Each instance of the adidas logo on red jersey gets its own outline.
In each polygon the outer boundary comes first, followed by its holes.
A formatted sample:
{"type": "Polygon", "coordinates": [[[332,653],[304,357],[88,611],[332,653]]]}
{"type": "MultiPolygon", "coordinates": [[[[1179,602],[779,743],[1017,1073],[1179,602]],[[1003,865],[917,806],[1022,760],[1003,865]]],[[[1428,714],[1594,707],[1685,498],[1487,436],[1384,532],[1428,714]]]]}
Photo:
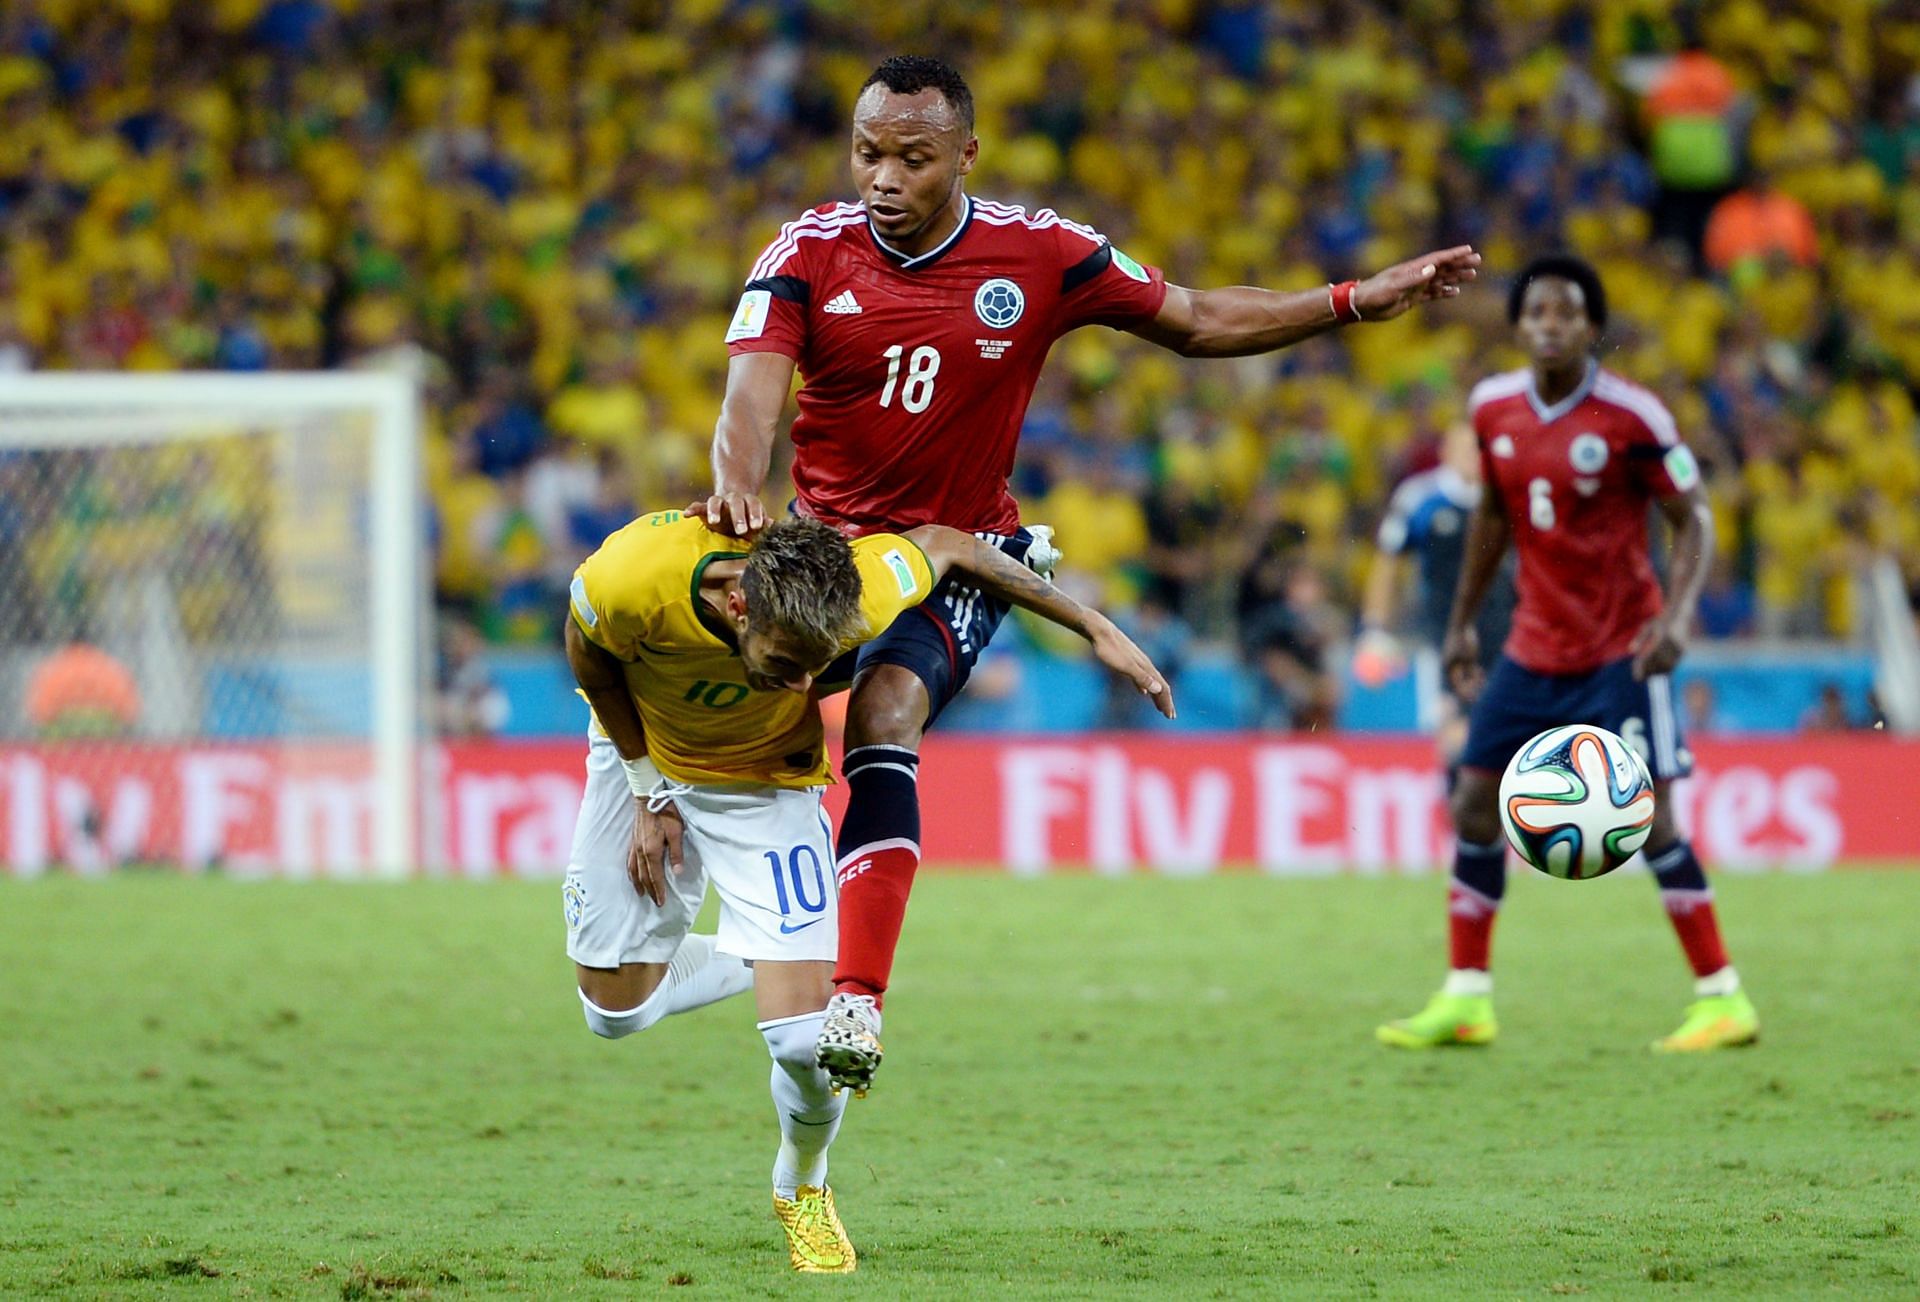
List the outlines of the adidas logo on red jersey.
{"type": "Polygon", "coordinates": [[[858,314],[863,310],[850,290],[844,290],[825,304],[822,310],[830,314],[858,314]]]}

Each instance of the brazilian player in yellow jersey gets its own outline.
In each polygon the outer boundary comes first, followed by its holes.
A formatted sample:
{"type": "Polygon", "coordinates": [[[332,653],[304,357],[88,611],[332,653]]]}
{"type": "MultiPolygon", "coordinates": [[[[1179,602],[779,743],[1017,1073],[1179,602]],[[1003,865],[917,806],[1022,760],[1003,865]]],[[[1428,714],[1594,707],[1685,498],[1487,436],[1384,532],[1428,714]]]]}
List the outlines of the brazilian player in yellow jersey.
{"type": "MultiPolygon", "coordinates": [[[[621,660],[625,683],[639,711],[651,760],[666,777],[689,784],[753,782],[782,787],[815,787],[832,780],[818,713],[805,690],[777,690],[808,675],[805,663],[763,645],[766,637],[748,623],[735,629],[750,599],[740,583],[749,549],[746,541],[713,533],[698,521],[669,510],[643,517],[614,534],[579,568],[572,584],[571,613],[586,640],[621,660]]],[[[914,542],[897,535],[882,534],[859,539],[850,545],[857,585],[857,617],[848,629],[817,629],[816,647],[793,650],[844,650],[869,640],[931,591],[934,581],[930,560],[914,542]]],[[[828,589],[809,601],[847,595],[828,589]]],[[[826,576],[796,575],[822,587],[826,576]]]]}
{"type": "Polygon", "coordinates": [[[569,664],[592,709],[586,787],[563,891],[569,946],[587,1025],[613,1039],[753,987],[782,1139],[773,1169],[774,1205],[796,1271],[853,1271],[856,1259],[826,1182],[827,1155],[846,1105],[815,1056],[839,940],[831,833],[821,798],[831,773],[817,701],[833,664],[921,602],[950,571],[991,597],[1022,607],[1086,636],[1102,664],[1127,677],[1170,718],[1172,693],[1150,660],[1104,616],[1081,605],[1025,565],[969,533],[933,525],[849,541],[821,522],[793,518],[769,526],[751,541],[711,531],[701,520],[671,510],[641,517],[613,535],[579,567],[571,584],[566,639],[569,664]],[[711,881],[721,902],[717,935],[689,931],[711,881]]]}

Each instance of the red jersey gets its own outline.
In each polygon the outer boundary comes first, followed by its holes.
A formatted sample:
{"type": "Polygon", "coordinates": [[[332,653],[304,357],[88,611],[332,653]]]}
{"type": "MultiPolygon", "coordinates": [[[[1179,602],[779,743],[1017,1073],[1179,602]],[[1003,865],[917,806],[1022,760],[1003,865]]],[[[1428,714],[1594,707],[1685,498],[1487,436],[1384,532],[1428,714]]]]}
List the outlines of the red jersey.
{"type": "Polygon", "coordinates": [[[907,259],[878,242],[859,203],[824,205],[785,225],[754,266],[726,339],[731,355],[770,350],[795,358],[804,381],[793,426],[794,482],[802,511],[856,534],[934,524],[1011,534],[1020,518],[1007,484],[1030,397],[1052,342],[1077,326],[1096,323],[1118,327],[1150,319],[1160,311],[1167,289],[1160,271],[1137,264],[1094,231],[1044,209],[1031,215],[1023,208],[970,198],[959,226],[940,247],[907,259]]]}
{"type": "Polygon", "coordinates": [[[1649,556],[1647,509],[1651,500],[1684,492],[1699,481],[1698,468],[1664,405],[1652,393],[1590,362],[1587,376],[1573,393],[1549,408],[1538,398],[1530,369],[1498,375],[1477,384],[1468,401],[1487,485],[1498,494],[1509,521],[1517,557],[1517,605],[1504,652],[1525,669],[1547,674],[1584,673],[1626,655],[1638,631],[1663,608],[1663,596],[1649,556]]]}

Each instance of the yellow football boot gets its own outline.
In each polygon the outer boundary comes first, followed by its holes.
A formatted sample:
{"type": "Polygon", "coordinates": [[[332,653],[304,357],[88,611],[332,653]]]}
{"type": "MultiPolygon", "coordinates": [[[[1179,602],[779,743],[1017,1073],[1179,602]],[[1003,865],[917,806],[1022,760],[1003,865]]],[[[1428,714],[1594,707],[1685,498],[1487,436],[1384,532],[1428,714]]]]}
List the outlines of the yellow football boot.
{"type": "Polygon", "coordinates": [[[852,1273],[856,1268],[856,1253],[837,1214],[831,1188],[800,1185],[791,1201],[774,1194],[774,1211],[786,1235],[793,1269],[805,1273],[852,1273]]]}

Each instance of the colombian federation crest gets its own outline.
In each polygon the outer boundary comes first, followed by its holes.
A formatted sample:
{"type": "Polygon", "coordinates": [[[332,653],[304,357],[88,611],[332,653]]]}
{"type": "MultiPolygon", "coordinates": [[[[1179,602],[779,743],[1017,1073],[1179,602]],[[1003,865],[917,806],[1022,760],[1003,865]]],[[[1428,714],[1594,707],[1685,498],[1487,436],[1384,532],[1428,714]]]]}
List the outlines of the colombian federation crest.
{"type": "Polygon", "coordinates": [[[975,295],[974,304],[976,314],[983,323],[994,329],[1005,329],[1016,323],[1024,313],[1024,296],[1019,286],[1009,279],[996,277],[981,284],[975,295]]]}
{"type": "Polygon", "coordinates": [[[1569,459],[1573,469],[1580,474],[1589,476],[1597,474],[1607,463],[1609,456],[1608,444],[1602,436],[1594,433],[1582,433],[1574,438],[1569,447],[1569,459]]]}

